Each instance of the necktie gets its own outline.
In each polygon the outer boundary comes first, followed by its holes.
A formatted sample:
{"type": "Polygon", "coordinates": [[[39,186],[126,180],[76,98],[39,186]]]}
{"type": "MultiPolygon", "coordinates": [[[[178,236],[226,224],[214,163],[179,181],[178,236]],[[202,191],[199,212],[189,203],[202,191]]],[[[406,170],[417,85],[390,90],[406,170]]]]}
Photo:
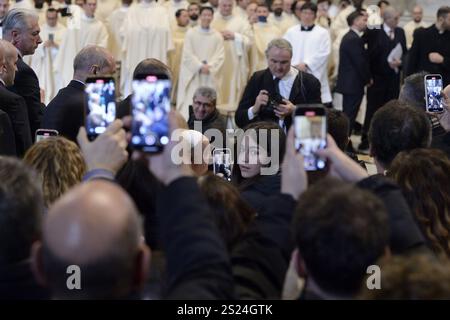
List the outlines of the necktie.
{"type": "Polygon", "coordinates": [[[281,79],[280,78],[276,78],[274,79],[275,93],[278,95],[280,95],[279,83],[281,79]]]}
{"type": "Polygon", "coordinates": [[[394,40],[395,34],[394,36],[394,31],[391,29],[389,32],[389,36],[390,40],[394,40]]]}

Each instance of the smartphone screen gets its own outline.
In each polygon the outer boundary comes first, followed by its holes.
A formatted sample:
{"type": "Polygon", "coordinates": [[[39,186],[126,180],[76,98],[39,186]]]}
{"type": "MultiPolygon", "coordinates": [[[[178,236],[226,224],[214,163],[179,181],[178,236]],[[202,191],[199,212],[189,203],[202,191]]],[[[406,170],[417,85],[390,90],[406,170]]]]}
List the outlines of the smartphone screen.
{"type": "Polygon", "coordinates": [[[54,41],[54,34],[53,33],[49,33],[48,36],[48,40],[52,42],[54,41]]]}
{"type": "Polygon", "coordinates": [[[38,129],[36,132],[36,140],[35,138],[36,143],[37,143],[43,140],[54,136],[58,136],[59,134],[60,133],[56,130],[44,129],[38,129]]]}
{"type": "Polygon", "coordinates": [[[88,135],[91,139],[103,133],[110,124],[115,120],[116,116],[115,85],[115,80],[111,77],[103,77],[99,78],[88,78],[85,91],[87,95],[87,106],[85,115],[86,129],[88,135]]]}
{"type": "Polygon", "coordinates": [[[231,150],[229,149],[215,149],[213,152],[213,167],[214,175],[220,176],[222,178],[228,181],[231,181],[232,169],[232,165],[231,150]]]}
{"type": "Polygon", "coordinates": [[[131,99],[132,103],[132,139],[131,141],[133,148],[141,150],[145,152],[152,153],[162,152],[164,145],[169,144],[169,127],[168,116],[171,106],[170,102],[171,82],[165,75],[142,75],[137,77],[132,83],[133,94],[131,99]]]}
{"type": "Polygon", "coordinates": [[[441,75],[426,75],[425,78],[426,105],[426,111],[433,113],[441,113],[444,111],[444,107],[442,103],[442,99],[443,81],[441,75]]]}
{"type": "Polygon", "coordinates": [[[319,157],[315,154],[317,150],[326,148],[327,128],[325,109],[321,107],[299,107],[296,111],[294,122],[295,130],[295,147],[298,152],[301,152],[304,158],[304,166],[306,171],[311,171],[324,170],[327,165],[326,160],[319,157]]]}

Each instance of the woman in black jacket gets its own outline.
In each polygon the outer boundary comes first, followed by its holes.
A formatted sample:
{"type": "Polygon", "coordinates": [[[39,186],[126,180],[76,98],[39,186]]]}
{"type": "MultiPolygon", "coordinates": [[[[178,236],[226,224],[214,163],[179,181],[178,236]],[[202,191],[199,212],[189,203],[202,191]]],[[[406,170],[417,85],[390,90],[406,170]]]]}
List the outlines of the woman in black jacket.
{"type": "Polygon", "coordinates": [[[244,133],[240,140],[238,147],[237,165],[233,167],[233,181],[240,191],[243,199],[254,209],[258,212],[263,208],[262,204],[267,197],[280,192],[281,177],[280,173],[281,165],[285,151],[285,146],[286,136],[283,130],[274,122],[257,122],[250,125],[244,129],[244,133]]]}

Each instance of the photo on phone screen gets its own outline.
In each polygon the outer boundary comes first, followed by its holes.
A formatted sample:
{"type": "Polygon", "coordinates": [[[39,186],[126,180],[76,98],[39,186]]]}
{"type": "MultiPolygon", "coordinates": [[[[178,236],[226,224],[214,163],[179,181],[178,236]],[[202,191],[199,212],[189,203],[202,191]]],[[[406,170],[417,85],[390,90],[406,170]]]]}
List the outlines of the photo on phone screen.
{"type": "Polygon", "coordinates": [[[444,107],[442,103],[442,99],[443,81],[441,75],[426,75],[425,78],[426,105],[426,111],[433,113],[441,113],[444,111],[444,107]]]}
{"type": "Polygon", "coordinates": [[[85,91],[87,95],[86,122],[86,130],[89,137],[95,137],[103,133],[110,124],[116,119],[115,83],[114,78],[88,78],[85,91]]]}
{"type": "Polygon", "coordinates": [[[295,149],[302,154],[304,158],[304,166],[306,171],[311,171],[324,170],[327,164],[325,159],[320,158],[315,154],[317,150],[326,148],[327,128],[327,123],[325,109],[320,107],[309,108],[307,107],[299,107],[296,111],[294,122],[295,130],[295,149]]]}
{"type": "Polygon", "coordinates": [[[131,130],[132,136],[132,144],[133,148],[141,150],[145,152],[153,153],[162,151],[164,146],[169,143],[169,128],[168,115],[170,111],[170,103],[171,82],[166,76],[160,75],[147,75],[138,77],[141,79],[134,80],[132,83],[133,94],[131,99],[132,103],[132,126],[131,130]]]}
{"type": "Polygon", "coordinates": [[[215,175],[219,176],[227,181],[231,181],[232,169],[232,165],[231,150],[229,149],[215,149],[213,152],[213,169],[214,175],[215,175]]]}
{"type": "Polygon", "coordinates": [[[36,140],[35,138],[36,143],[51,137],[58,136],[59,134],[60,133],[56,130],[46,129],[38,129],[36,132],[36,140]]]}

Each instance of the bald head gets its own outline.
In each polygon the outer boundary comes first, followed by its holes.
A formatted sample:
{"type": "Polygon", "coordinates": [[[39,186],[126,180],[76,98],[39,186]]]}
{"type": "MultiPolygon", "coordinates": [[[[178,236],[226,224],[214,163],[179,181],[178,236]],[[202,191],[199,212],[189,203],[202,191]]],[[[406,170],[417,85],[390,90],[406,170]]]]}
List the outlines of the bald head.
{"type": "Polygon", "coordinates": [[[0,40],[0,78],[4,81],[6,86],[13,86],[15,78],[15,74],[17,70],[17,66],[16,65],[18,60],[18,56],[16,48],[9,42],[4,40],[0,40]]]}
{"type": "Polygon", "coordinates": [[[90,45],[82,49],[77,55],[74,60],[74,79],[84,82],[89,76],[98,76],[111,75],[115,73],[116,64],[114,56],[106,49],[102,47],[98,46],[90,45]]]}
{"type": "Polygon", "coordinates": [[[416,23],[420,23],[422,21],[423,15],[423,9],[420,5],[416,5],[413,9],[412,11],[412,15],[413,19],[416,23]]]}
{"type": "Polygon", "coordinates": [[[83,184],[70,191],[54,204],[45,219],[43,229],[43,273],[48,280],[48,285],[56,297],[63,297],[92,298],[111,298],[127,296],[135,287],[136,271],[138,258],[145,246],[142,240],[143,232],[139,215],[131,198],[119,187],[112,183],[100,180],[83,184]],[[66,276],[64,270],[71,265],[77,265],[81,268],[83,283],[83,292],[76,293],[68,291],[60,282],[62,277],[66,276]]]}
{"type": "Polygon", "coordinates": [[[398,26],[399,19],[400,16],[397,10],[393,7],[391,6],[387,6],[384,10],[383,15],[384,23],[387,25],[392,29],[398,26]]]}

